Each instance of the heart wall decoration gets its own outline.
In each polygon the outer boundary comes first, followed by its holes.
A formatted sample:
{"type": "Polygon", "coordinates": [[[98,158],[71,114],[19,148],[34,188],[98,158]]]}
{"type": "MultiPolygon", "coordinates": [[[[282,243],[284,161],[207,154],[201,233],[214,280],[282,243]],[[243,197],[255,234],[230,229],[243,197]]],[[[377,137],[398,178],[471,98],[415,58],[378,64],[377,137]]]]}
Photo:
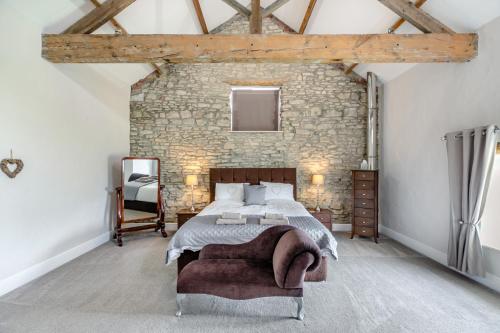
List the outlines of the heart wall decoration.
{"type": "Polygon", "coordinates": [[[19,159],[14,159],[12,155],[12,150],[11,153],[11,157],[8,159],[3,159],[0,163],[0,169],[10,178],[15,178],[22,170],[24,166],[24,163],[19,159]]]}

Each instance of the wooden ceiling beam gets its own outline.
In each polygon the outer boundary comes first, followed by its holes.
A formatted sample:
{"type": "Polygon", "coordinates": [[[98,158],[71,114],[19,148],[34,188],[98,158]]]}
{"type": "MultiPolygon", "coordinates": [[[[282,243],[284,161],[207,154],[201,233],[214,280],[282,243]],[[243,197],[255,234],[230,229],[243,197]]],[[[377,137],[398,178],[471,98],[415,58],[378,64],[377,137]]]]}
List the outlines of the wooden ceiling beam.
{"type": "Polygon", "coordinates": [[[290,1],[291,0],[277,0],[273,2],[273,3],[262,10],[262,17],[266,17],[270,15],[275,11],[290,1]]]}
{"type": "MultiPolygon", "coordinates": [[[[404,22],[406,22],[405,18],[399,17],[401,18],[388,28],[388,33],[393,33],[398,29],[399,29],[404,22]]],[[[345,74],[349,74],[360,64],[355,63],[347,66],[346,66],[345,74]]],[[[417,0],[415,3],[415,7],[419,8],[428,1],[426,0],[417,0]]]]}
{"type": "Polygon", "coordinates": [[[251,13],[251,11],[244,6],[239,3],[238,1],[234,0],[221,0],[231,7],[237,11],[237,12],[246,17],[250,17],[251,13]]]}
{"type": "Polygon", "coordinates": [[[208,34],[209,33],[205,19],[200,5],[199,0],[193,0],[193,4],[198,18],[199,23],[204,34],[208,34]]]}
{"type": "Polygon", "coordinates": [[[404,19],[410,23],[418,29],[425,33],[454,33],[454,31],[424,11],[416,7],[414,3],[408,0],[377,0],[381,3],[390,9],[404,19]]]}
{"type": "MultiPolygon", "coordinates": [[[[114,18],[111,18],[109,21],[111,25],[115,28],[115,30],[119,31],[121,34],[128,35],[128,31],[114,18]]],[[[151,66],[158,75],[162,74],[162,72],[161,67],[154,63],[150,63],[151,66]]],[[[100,2],[96,0],[90,0],[95,7],[97,8],[102,6],[100,2]]]]}
{"type": "Polygon", "coordinates": [[[261,34],[262,32],[262,16],[260,4],[260,0],[251,0],[251,13],[249,23],[250,21],[250,34],[261,34]]]}
{"type": "Polygon", "coordinates": [[[315,6],[317,1],[318,0],[310,0],[310,1],[304,16],[298,33],[300,34],[304,34],[315,6]]]}
{"type": "Polygon", "coordinates": [[[89,34],[95,31],[130,5],[137,0],[107,0],[93,10],[82,18],[66,29],[63,33],[66,34],[89,34]]]}
{"type": "Polygon", "coordinates": [[[300,63],[416,63],[439,62],[465,62],[477,56],[478,40],[477,34],[424,34],[404,35],[390,34],[368,35],[214,35],[90,35],[84,34],[70,35],[42,35],[42,56],[53,63],[144,63],[148,62],[199,63],[244,62],[248,63],[269,62],[300,63]]]}

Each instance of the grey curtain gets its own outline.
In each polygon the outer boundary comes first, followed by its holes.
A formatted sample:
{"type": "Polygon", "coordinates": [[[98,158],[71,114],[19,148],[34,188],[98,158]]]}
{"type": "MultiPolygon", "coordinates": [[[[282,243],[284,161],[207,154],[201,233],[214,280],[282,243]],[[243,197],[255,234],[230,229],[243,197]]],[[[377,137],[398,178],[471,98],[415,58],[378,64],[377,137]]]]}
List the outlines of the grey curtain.
{"type": "Polygon", "coordinates": [[[448,265],[468,274],[484,276],[483,254],[479,232],[480,225],[485,203],[493,165],[497,140],[496,133],[496,126],[492,125],[487,127],[483,127],[446,134],[448,161],[450,195],[451,205],[451,223],[448,250],[448,265]]]}

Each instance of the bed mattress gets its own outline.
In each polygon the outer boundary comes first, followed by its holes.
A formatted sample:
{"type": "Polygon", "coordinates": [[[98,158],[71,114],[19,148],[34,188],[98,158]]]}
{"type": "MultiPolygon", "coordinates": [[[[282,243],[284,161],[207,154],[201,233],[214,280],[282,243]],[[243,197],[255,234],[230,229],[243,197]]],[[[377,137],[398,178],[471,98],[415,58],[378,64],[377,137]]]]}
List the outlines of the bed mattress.
{"type": "Polygon", "coordinates": [[[201,212],[184,224],[174,235],[168,245],[165,263],[169,264],[176,260],[185,250],[198,251],[206,245],[211,244],[240,244],[250,241],[272,225],[259,225],[259,220],[266,212],[275,213],[281,213],[288,217],[290,224],[306,232],[318,245],[323,255],[328,255],[337,260],[337,243],[330,230],[309,214],[302,204],[289,200],[273,200],[264,205],[258,205],[244,206],[242,202],[222,201],[224,202],[214,201],[201,212]],[[238,212],[247,217],[247,223],[243,225],[216,225],[216,221],[223,212],[238,212]]]}

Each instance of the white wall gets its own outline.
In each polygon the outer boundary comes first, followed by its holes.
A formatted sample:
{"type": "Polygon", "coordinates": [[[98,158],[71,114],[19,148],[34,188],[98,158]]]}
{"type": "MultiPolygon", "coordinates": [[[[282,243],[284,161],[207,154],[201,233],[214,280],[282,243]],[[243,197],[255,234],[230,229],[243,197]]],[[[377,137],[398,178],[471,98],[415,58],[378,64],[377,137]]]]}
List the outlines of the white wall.
{"type": "Polygon", "coordinates": [[[0,113],[0,159],[8,157],[11,147],[15,157],[24,160],[24,170],[13,180],[0,173],[0,295],[52,269],[109,239],[111,195],[106,191],[115,184],[112,175],[112,166],[123,156],[128,154],[129,144],[129,85],[108,78],[102,66],[72,65],[54,65],[42,59],[40,37],[43,27],[8,4],[0,2],[0,113]]]}
{"type": "Polygon", "coordinates": [[[492,177],[484,212],[481,231],[482,239],[482,243],[487,246],[500,250],[500,177],[500,154],[497,154],[495,159],[492,177]]]}
{"type": "MultiPolygon", "coordinates": [[[[386,233],[395,237],[442,262],[445,258],[448,240],[449,216],[449,200],[446,151],[445,143],[439,139],[447,132],[489,124],[500,124],[500,34],[500,18],[497,18],[479,30],[479,55],[477,59],[465,64],[421,64],[385,85],[383,136],[381,198],[382,222],[386,233]]],[[[487,249],[489,273],[496,273],[500,278],[500,253],[487,249]],[[493,267],[495,260],[498,267],[493,267]]],[[[488,277],[499,283],[494,276],[488,277]]]]}

